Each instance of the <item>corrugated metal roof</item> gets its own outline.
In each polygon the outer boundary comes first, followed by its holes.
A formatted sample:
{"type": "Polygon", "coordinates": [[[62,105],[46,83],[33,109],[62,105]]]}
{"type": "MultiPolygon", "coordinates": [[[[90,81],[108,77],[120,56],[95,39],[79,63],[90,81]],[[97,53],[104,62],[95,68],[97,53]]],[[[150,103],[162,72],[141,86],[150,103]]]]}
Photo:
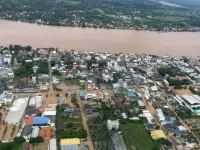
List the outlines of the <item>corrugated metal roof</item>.
{"type": "Polygon", "coordinates": [[[80,144],[80,139],[76,138],[71,138],[67,139],[61,139],[60,144],[61,145],[71,145],[80,144]]]}
{"type": "Polygon", "coordinates": [[[61,150],[79,150],[78,145],[63,145],[62,147],[61,145],[61,150]]]}
{"type": "Polygon", "coordinates": [[[49,120],[49,118],[47,117],[34,117],[33,122],[33,124],[48,124],[49,120]]]}
{"type": "Polygon", "coordinates": [[[151,131],[151,137],[154,139],[166,138],[165,139],[167,138],[163,131],[161,130],[155,130],[151,131]]]}
{"type": "Polygon", "coordinates": [[[85,93],[81,91],[79,94],[82,98],[85,94],[85,93]]]}

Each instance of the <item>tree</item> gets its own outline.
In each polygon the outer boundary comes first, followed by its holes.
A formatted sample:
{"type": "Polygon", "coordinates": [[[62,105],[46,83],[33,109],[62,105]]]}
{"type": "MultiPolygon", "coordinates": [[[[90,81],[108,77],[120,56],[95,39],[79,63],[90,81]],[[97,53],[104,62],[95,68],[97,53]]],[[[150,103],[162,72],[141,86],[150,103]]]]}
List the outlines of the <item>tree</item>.
{"type": "Polygon", "coordinates": [[[65,93],[65,96],[68,97],[68,93],[65,93]]]}
{"type": "Polygon", "coordinates": [[[73,127],[73,123],[69,122],[70,123],[67,123],[66,127],[68,128],[72,128],[73,127]]]}
{"type": "Polygon", "coordinates": [[[21,144],[25,142],[26,141],[24,137],[20,136],[21,137],[16,137],[14,138],[14,142],[17,143],[21,144]]]}
{"type": "Polygon", "coordinates": [[[37,138],[30,138],[29,142],[32,144],[33,143],[40,143],[44,142],[44,138],[40,136],[35,137],[37,138]]]}
{"type": "Polygon", "coordinates": [[[55,75],[63,75],[56,69],[54,70],[53,70],[52,74],[55,75]]]}
{"type": "Polygon", "coordinates": [[[32,47],[30,46],[26,46],[25,49],[27,51],[31,51],[32,47]]]}

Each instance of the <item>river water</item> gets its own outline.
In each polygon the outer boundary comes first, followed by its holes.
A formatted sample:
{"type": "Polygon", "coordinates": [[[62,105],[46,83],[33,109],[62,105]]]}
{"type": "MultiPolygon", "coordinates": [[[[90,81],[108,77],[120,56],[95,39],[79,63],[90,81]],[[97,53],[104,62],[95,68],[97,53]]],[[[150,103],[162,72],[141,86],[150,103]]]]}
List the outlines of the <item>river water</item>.
{"type": "Polygon", "coordinates": [[[67,50],[71,49],[84,51],[107,52],[117,53],[121,52],[126,53],[137,53],[163,55],[180,55],[195,56],[200,54],[200,33],[179,32],[175,33],[170,32],[168,33],[162,33],[147,31],[121,30],[113,30],[85,28],[58,27],[32,24],[19,22],[11,21],[0,20],[0,45],[7,46],[10,44],[30,45],[34,47],[54,47],[62,49],[62,50],[67,49],[67,50]]]}

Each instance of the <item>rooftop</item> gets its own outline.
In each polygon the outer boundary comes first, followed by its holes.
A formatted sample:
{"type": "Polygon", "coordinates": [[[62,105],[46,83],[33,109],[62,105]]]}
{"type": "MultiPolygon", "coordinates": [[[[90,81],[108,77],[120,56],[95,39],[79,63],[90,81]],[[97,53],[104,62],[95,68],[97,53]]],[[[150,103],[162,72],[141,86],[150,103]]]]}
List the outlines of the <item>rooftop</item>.
{"type": "Polygon", "coordinates": [[[75,145],[80,144],[80,139],[76,138],[71,138],[67,139],[62,139],[61,138],[60,143],[61,147],[63,145],[75,145]]]}

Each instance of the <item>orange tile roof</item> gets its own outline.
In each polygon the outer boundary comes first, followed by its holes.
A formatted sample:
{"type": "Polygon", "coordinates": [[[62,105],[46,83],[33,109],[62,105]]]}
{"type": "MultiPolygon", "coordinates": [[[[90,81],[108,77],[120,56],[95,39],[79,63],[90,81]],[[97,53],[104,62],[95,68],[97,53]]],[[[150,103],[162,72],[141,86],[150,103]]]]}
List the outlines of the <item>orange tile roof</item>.
{"type": "Polygon", "coordinates": [[[34,116],[28,116],[27,120],[27,124],[30,125],[32,125],[32,123],[34,116]]]}
{"type": "Polygon", "coordinates": [[[51,134],[52,136],[51,130],[48,126],[47,128],[41,128],[39,134],[39,135],[45,139],[46,140],[52,139],[51,138],[51,134]]]}

